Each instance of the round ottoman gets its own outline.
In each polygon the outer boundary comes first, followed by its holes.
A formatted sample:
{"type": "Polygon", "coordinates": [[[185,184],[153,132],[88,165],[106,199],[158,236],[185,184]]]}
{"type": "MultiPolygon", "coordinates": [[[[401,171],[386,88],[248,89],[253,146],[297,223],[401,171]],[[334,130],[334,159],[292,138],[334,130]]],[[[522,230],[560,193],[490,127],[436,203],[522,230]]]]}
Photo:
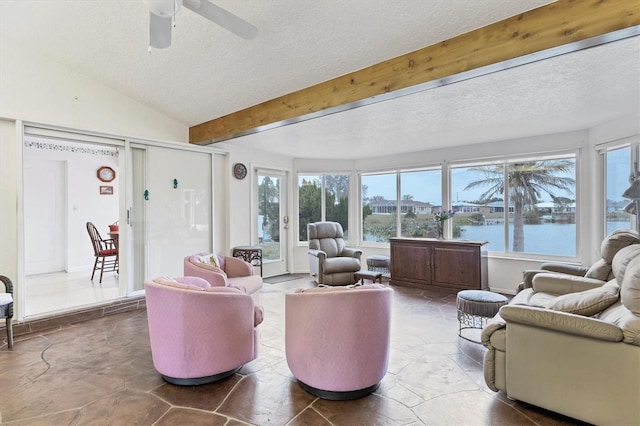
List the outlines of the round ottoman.
{"type": "Polygon", "coordinates": [[[367,267],[369,271],[377,271],[385,273],[389,273],[390,260],[389,256],[381,255],[373,255],[366,258],[367,267]]]}
{"type": "Polygon", "coordinates": [[[494,317],[498,312],[500,307],[508,303],[508,298],[503,295],[489,291],[477,290],[464,290],[457,293],[456,303],[457,307],[457,315],[459,323],[459,330],[458,335],[467,340],[478,343],[479,341],[464,336],[461,330],[470,329],[482,329],[490,318],[494,317]]]}

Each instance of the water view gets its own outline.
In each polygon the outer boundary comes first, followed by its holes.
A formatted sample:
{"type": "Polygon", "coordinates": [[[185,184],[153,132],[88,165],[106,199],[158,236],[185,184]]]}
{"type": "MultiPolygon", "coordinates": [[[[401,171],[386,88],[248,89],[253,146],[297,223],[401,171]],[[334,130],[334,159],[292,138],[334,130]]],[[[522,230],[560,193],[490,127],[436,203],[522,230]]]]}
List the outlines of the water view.
{"type": "MultiPolygon", "coordinates": [[[[569,224],[542,223],[542,224],[524,224],[525,244],[525,252],[535,254],[545,254],[557,256],[561,256],[576,257],[576,251],[575,243],[576,239],[576,224],[569,224]]],[[[496,252],[504,252],[504,228],[502,224],[497,225],[471,226],[464,226],[460,227],[464,230],[461,239],[478,240],[489,240],[488,250],[496,252]]],[[[607,234],[616,229],[629,227],[628,222],[607,222],[607,234]]],[[[513,226],[509,226],[509,231],[511,235],[513,231],[513,226]]]]}

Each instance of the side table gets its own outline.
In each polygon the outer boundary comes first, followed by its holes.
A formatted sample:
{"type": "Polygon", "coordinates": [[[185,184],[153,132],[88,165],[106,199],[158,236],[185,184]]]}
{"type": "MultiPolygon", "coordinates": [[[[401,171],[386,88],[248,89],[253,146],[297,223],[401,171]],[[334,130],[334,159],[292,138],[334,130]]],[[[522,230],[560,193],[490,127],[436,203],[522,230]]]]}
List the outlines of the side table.
{"type": "Polygon", "coordinates": [[[258,246],[239,246],[233,248],[232,252],[232,256],[238,258],[242,258],[244,261],[249,263],[253,266],[260,266],[260,276],[264,275],[263,274],[263,267],[262,248],[258,246]]]}

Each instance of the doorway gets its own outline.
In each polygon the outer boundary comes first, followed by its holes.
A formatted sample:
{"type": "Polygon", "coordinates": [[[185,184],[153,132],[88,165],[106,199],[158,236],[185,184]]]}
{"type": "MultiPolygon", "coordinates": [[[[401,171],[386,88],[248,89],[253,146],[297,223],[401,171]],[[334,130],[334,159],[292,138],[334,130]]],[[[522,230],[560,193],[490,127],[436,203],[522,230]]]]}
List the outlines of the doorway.
{"type": "Polygon", "coordinates": [[[119,297],[121,284],[117,272],[105,272],[101,284],[97,276],[91,281],[91,275],[95,259],[91,241],[86,228],[87,221],[94,223],[103,238],[108,239],[109,226],[119,220],[119,148],[113,145],[37,135],[25,134],[23,144],[24,271],[25,279],[24,317],[32,317],[110,301],[119,297]],[[101,180],[97,172],[106,166],[114,171],[114,175],[101,180]]]}
{"type": "Polygon", "coordinates": [[[258,241],[263,253],[263,276],[268,277],[288,273],[287,260],[287,248],[289,221],[286,198],[286,172],[257,169],[255,174],[257,191],[256,196],[258,241]]]}

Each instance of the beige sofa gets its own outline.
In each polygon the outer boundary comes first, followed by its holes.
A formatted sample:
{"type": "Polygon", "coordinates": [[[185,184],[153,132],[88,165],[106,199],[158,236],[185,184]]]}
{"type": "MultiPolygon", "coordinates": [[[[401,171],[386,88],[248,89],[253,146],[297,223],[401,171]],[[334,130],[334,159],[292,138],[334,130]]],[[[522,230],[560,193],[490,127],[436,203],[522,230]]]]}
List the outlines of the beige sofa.
{"type": "Polygon", "coordinates": [[[482,330],[482,343],[488,349],[484,358],[484,374],[487,385],[494,391],[503,390],[510,398],[542,407],[592,424],[629,425],[640,425],[640,244],[632,244],[618,251],[611,264],[613,279],[603,284],[597,284],[594,278],[585,278],[583,283],[579,277],[560,274],[545,273],[536,275],[532,281],[532,287],[521,290],[482,330]]]}

